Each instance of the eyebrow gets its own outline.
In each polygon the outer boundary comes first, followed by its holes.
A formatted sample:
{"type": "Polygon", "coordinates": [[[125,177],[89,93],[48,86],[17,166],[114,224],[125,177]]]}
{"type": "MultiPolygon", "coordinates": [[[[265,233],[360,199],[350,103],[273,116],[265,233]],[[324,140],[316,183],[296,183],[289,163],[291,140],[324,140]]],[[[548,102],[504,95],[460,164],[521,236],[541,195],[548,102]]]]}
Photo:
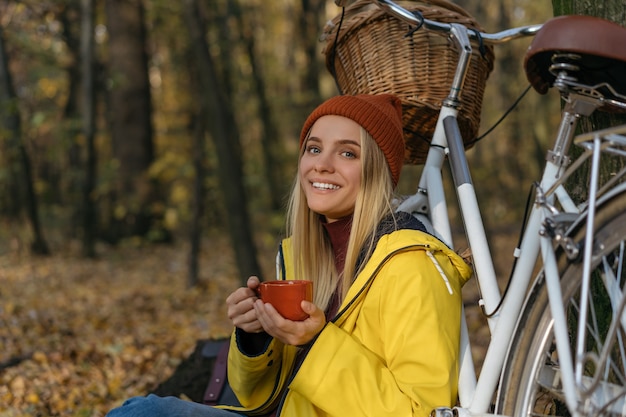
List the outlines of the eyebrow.
{"type": "MultiPolygon", "coordinates": [[[[343,145],[352,145],[356,146],[360,148],[362,146],[359,142],[352,139],[341,139],[337,141],[338,144],[343,145]]],[[[323,141],[319,138],[314,136],[308,138],[306,143],[310,142],[311,141],[318,142],[322,142],[323,141]]]]}

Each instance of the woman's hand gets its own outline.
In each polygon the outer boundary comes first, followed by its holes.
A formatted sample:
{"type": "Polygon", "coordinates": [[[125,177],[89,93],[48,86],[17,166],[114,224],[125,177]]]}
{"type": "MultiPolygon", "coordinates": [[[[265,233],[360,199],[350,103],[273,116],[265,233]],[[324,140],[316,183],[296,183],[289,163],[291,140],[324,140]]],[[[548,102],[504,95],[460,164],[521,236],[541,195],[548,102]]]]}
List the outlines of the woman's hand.
{"type": "Polygon", "coordinates": [[[318,333],[324,328],[326,321],[324,312],[311,302],[307,301],[302,301],[301,306],[305,313],[309,314],[308,318],[302,321],[293,321],[286,319],[279,314],[273,306],[260,300],[254,301],[254,309],[256,313],[256,317],[265,331],[272,336],[286,344],[293,345],[303,345],[313,340],[318,333]]]}
{"type": "Polygon", "coordinates": [[[228,316],[233,325],[249,333],[259,333],[263,331],[263,328],[257,317],[256,311],[253,304],[258,300],[257,291],[260,282],[259,278],[255,276],[250,276],[247,281],[247,287],[243,287],[239,288],[229,295],[226,300],[228,316]]]}

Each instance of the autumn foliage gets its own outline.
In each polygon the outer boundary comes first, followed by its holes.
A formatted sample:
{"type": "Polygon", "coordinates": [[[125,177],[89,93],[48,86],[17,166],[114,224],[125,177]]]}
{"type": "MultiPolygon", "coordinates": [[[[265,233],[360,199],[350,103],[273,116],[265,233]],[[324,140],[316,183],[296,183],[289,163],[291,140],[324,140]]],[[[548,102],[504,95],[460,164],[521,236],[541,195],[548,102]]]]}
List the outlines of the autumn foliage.
{"type": "Polygon", "coordinates": [[[38,258],[13,252],[0,256],[0,417],[53,416],[102,416],[111,408],[133,395],[144,395],[170,376],[179,363],[192,352],[198,339],[229,335],[231,327],[225,313],[224,299],[238,284],[227,243],[215,240],[205,243],[202,261],[202,286],[187,290],[184,285],[187,271],[186,249],[171,247],[122,247],[115,249],[100,248],[101,257],[94,261],[72,255],[38,258]]]}

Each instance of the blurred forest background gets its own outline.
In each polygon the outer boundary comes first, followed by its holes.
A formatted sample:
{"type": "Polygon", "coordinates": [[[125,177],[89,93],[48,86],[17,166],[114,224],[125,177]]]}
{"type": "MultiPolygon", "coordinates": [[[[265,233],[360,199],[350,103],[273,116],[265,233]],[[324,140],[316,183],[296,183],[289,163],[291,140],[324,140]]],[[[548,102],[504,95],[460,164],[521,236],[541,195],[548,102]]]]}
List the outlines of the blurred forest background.
{"type": "MultiPolygon", "coordinates": [[[[223,298],[250,274],[272,277],[275,248],[283,230],[284,200],[295,170],[299,130],[306,115],[324,99],[338,92],[325,67],[320,38],[325,23],[341,11],[331,0],[54,0],[0,1],[0,416],[98,416],[130,395],[143,395],[165,378],[200,338],[222,336],[230,331],[223,309],[223,298]]],[[[487,229],[493,233],[496,252],[509,260],[531,181],[537,178],[546,147],[559,116],[559,100],[552,93],[543,98],[531,91],[503,123],[468,153],[487,229]]],[[[528,86],[521,64],[529,39],[496,48],[496,64],[486,89],[480,134],[492,126],[528,86]]],[[[554,15],[551,2],[530,0],[457,0],[489,32],[542,22],[554,15]]],[[[406,166],[398,190],[406,195],[415,192],[420,166],[406,166]]],[[[506,275],[509,267],[497,265],[499,274],[506,275]]]]}
{"type": "MultiPolygon", "coordinates": [[[[295,1],[115,1],[1,1],[3,120],[0,173],[0,218],[4,225],[0,250],[55,254],[74,246],[85,256],[98,256],[98,244],[193,243],[214,233],[230,236],[242,277],[260,270],[258,248],[273,247],[282,227],[283,204],[294,172],[299,129],[310,109],[338,91],[325,67],[320,38],[325,23],[341,11],[332,1],[311,0],[295,1]]],[[[503,227],[516,216],[525,197],[520,190],[535,173],[544,154],[539,150],[558,114],[556,102],[530,95],[488,139],[489,146],[476,146],[471,155],[489,227],[503,227]]],[[[488,82],[482,127],[491,127],[527,86],[521,64],[528,39],[497,48],[497,65],[488,82]]],[[[490,2],[467,0],[458,2],[489,32],[545,21],[552,13],[551,3],[526,0],[490,2]]],[[[418,167],[408,166],[399,191],[406,194],[415,192],[418,167]]]]}

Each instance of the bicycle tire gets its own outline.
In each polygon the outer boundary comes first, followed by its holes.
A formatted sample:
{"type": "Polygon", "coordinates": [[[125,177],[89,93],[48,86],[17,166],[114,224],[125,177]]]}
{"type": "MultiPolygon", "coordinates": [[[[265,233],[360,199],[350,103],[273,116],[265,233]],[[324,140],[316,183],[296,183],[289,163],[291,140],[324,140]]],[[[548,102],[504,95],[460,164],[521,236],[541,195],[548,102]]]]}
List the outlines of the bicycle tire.
{"type": "MultiPolygon", "coordinates": [[[[626,267],[624,263],[626,240],[626,188],[598,206],[594,223],[595,237],[591,275],[593,291],[589,292],[589,319],[587,325],[587,352],[596,353],[605,345],[609,346],[608,363],[596,389],[605,389],[608,393],[604,399],[588,398],[585,402],[580,395],[580,415],[593,416],[625,416],[624,402],[626,397],[626,332],[624,324],[617,326],[614,340],[606,343],[611,323],[615,318],[626,314],[623,309],[615,313],[611,308],[607,290],[601,279],[603,271],[608,273],[607,267],[616,274],[623,297],[626,296],[626,267]]],[[[552,332],[552,319],[548,302],[547,286],[540,273],[528,297],[510,345],[495,402],[495,413],[512,416],[570,416],[560,384],[558,356],[552,332]]],[[[577,309],[580,302],[581,273],[583,266],[582,260],[570,261],[562,251],[557,256],[572,350],[576,340],[577,326],[577,309]]],[[[581,220],[568,235],[578,243],[583,243],[587,225],[581,220]]],[[[588,383],[599,365],[590,360],[585,362],[584,381],[588,383]]]]}

